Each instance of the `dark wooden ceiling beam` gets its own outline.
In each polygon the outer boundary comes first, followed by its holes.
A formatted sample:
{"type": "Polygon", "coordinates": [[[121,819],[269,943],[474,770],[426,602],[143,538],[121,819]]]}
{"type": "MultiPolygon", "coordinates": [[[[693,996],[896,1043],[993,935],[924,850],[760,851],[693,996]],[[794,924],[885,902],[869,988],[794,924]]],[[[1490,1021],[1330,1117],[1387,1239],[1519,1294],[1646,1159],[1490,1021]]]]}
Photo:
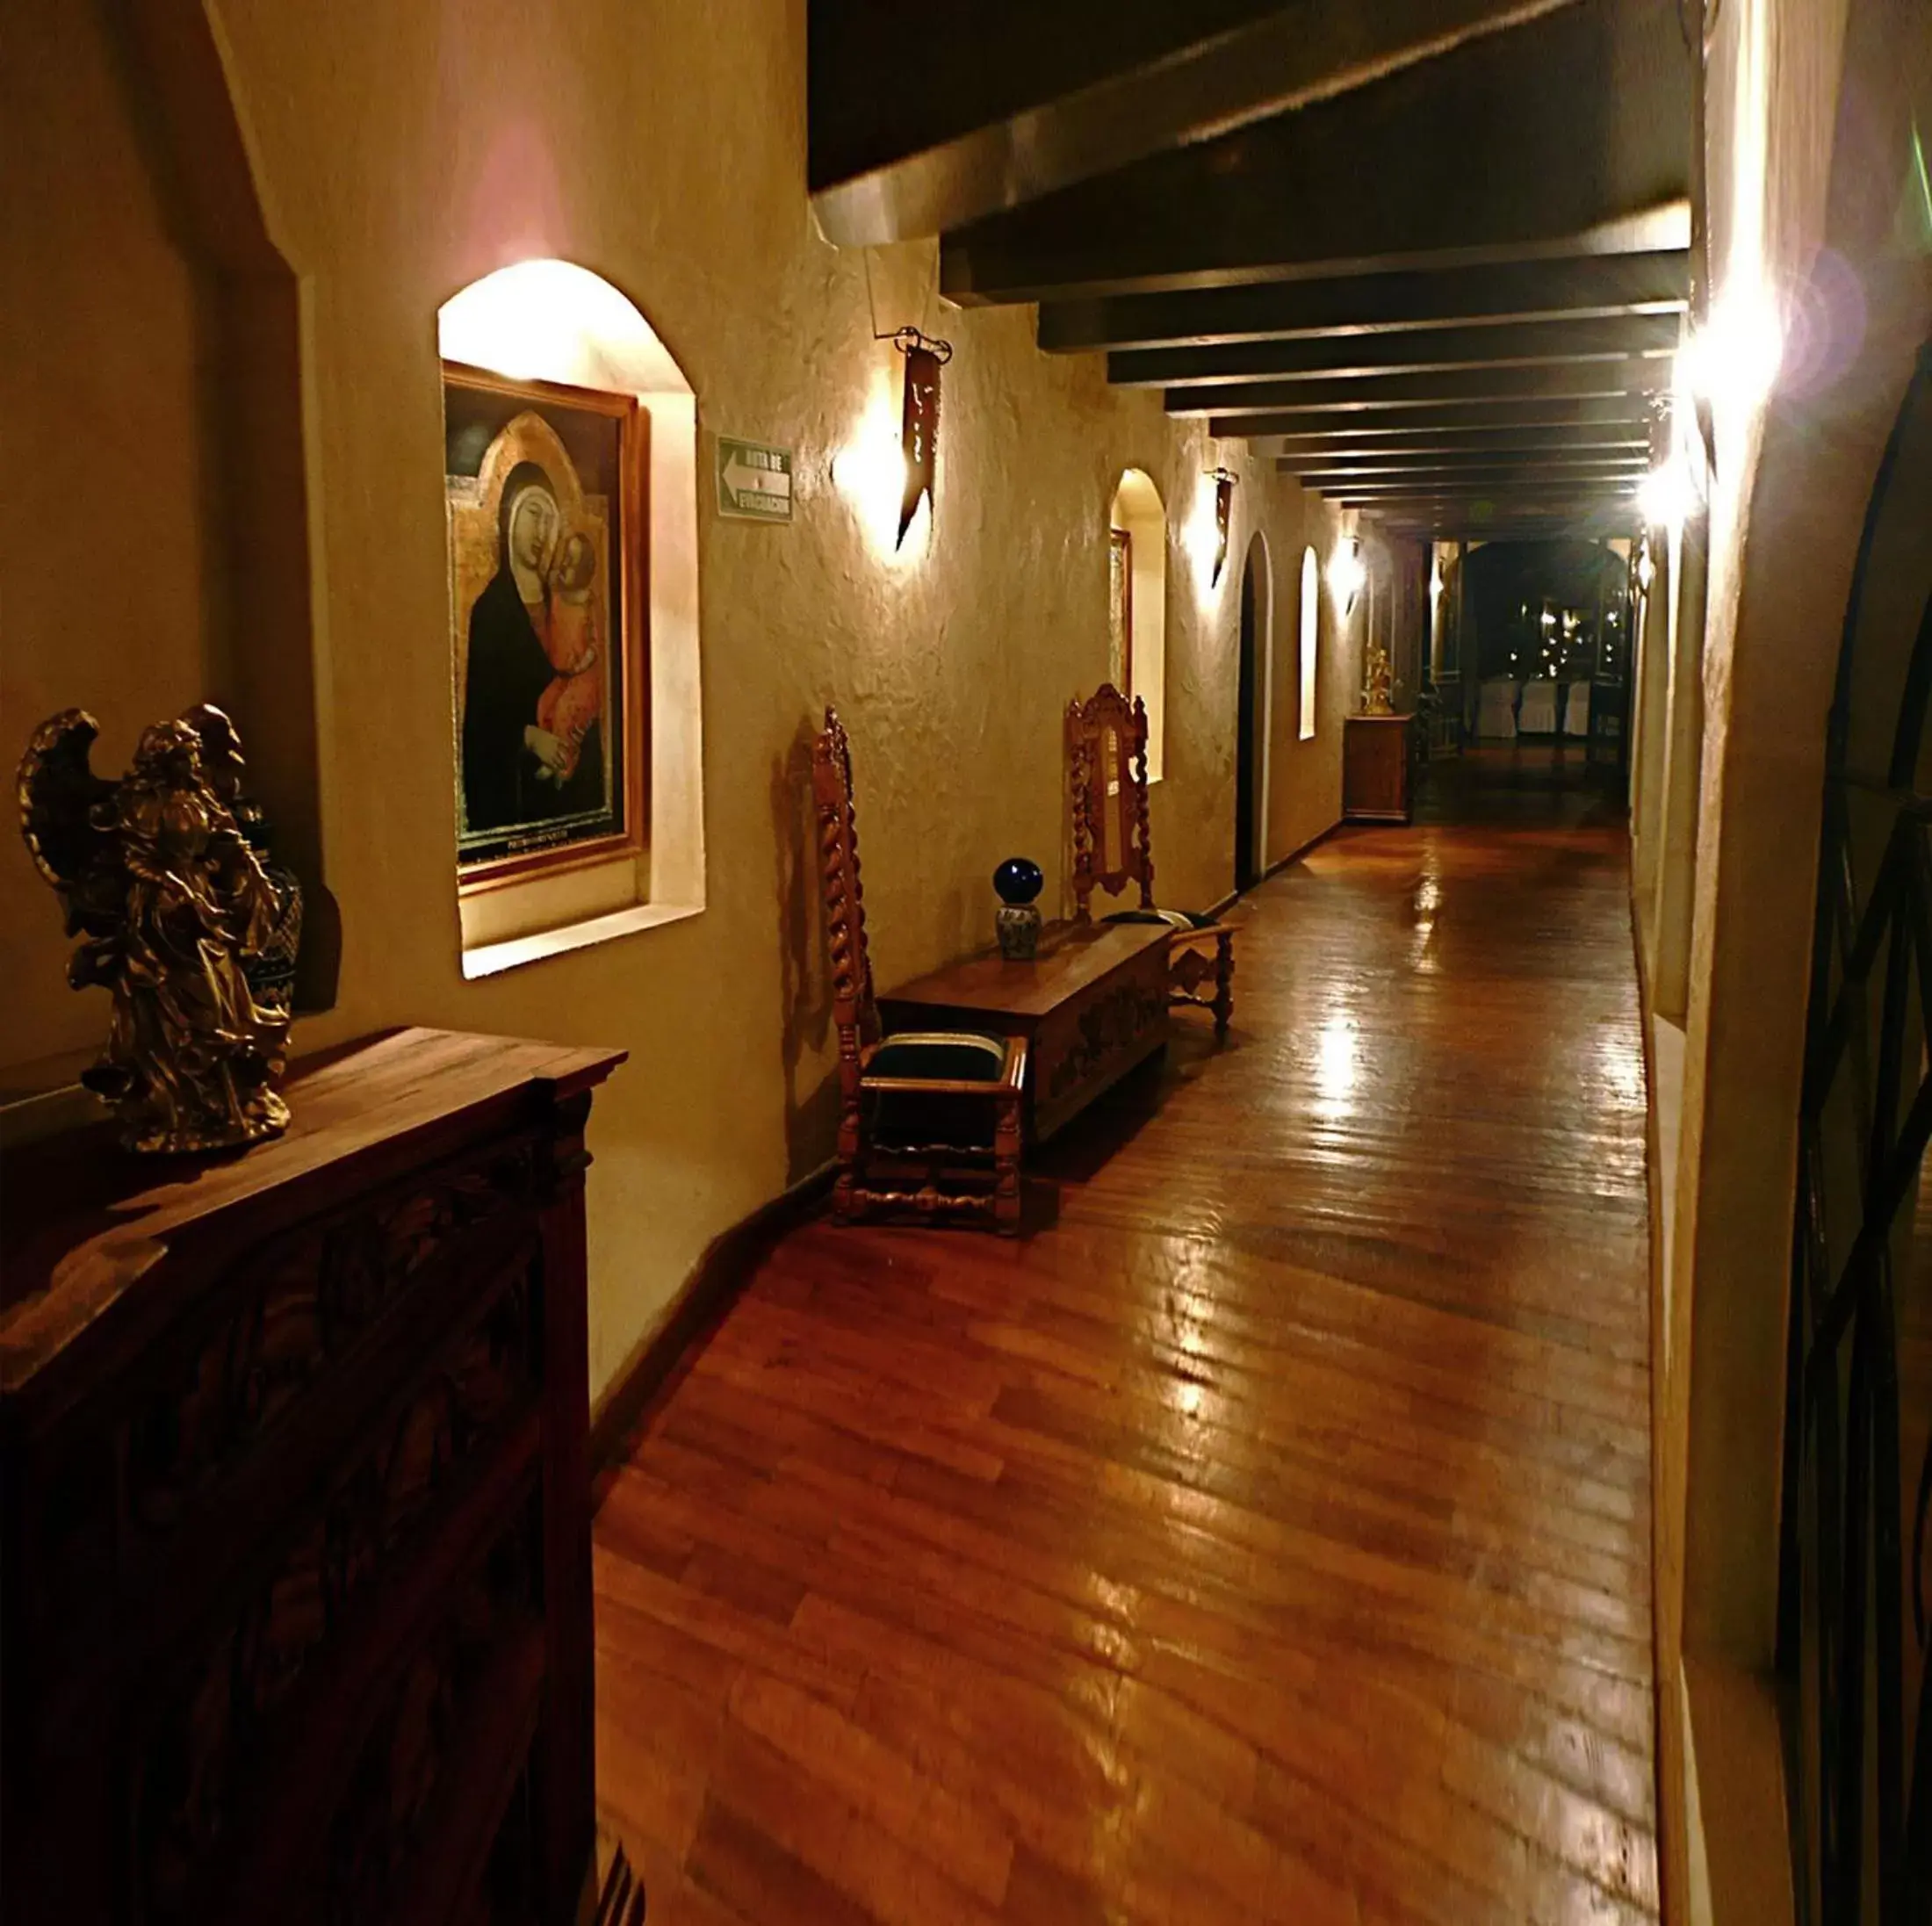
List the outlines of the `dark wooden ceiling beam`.
{"type": "Polygon", "coordinates": [[[1479,269],[1379,273],[1352,277],[1261,284],[1193,292],[1063,300],[1041,306],[1037,323],[1038,345],[1049,352],[1128,350],[1381,333],[1489,321],[1607,318],[1618,314],[1679,313],[1688,305],[1689,252],[1668,250],[1497,264],[1479,269]]]}
{"type": "Polygon", "coordinates": [[[813,211],[825,237],[839,245],[869,245],[930,236],[1157,155],[1220,136],[1371,83],[1483,35],[1513,28],[1574,0],[1335,0],[1259,5],[1228,0],[1162,9],[1148,0],[1056,0],[1054,8],[998,0],[914,17],[854,0],[814,0],[808,26],[812,110],[807,148],[813,211]]]}
{"type": "Polygon", "coordinates": [[[1489,35],[1344,95],[1114,171],[948,234],[941,245],[941,290],[948,299],[972,304],[1163,292],[1423,264],[1447,267],[1504,260],[1623,252],[1687,244],[1690,120],[1690,64],[1674,0],[1582,0],[1503,34],[1489,35]]]}
{"type": "Polygon", "coordinates": [[[1254,438],[1272,444],[1266,451],[1289,462],[1335,453],[1400,455],[1432,450],[1457,453],[1547,449],[1603,451],[1648,447],[1647,424],[1639,421],[1574,424],[1471,426],[1383,427],[1380,416],[1351,417],[1347,425],[1307,432],[1254,438]]]}
{"type": "Polygon", "coordinates": [[[1417,432],[1464,432],[1471,429],[1647,425],[1653,416],[1652,397],[1640,393],[1615,395],[1577,397],[1546,396],[1489,402],[1448,405],[1425,400],[1367,411],[1345,407],[1305,408],[1270,414],[1216,415],[1210,417],[1209,434],[1219,438],[1292,436],[1301,435],[1341,435],[1417,432]]]}
{"type": "Polygon", "coordinates": [[[1170,416],[1234,417],[1312,411],[1369,412],[1392,407],[1438,405],[1451,415],[1456,408],[1474,404],[1532,400],[1612,400],[1665,391],[1672,379],[1669,360],[1659,357],[1530,366],[1481,367],[1388,375],[1303,379],[1229,386],[1202,385],[1167,389],[1164,404],[1170,416]]]}
{"type": "Polygon", "coordinates": [[[1340,489],[1314,491],[1325,501],[1340,507],[1364,509],[1383,502],[1425,500],[1489,504],[1496,509],[1533,507],[1549,501],[1587,501],[1601,505],[1629,505],[1633,500],[1628,489],[1597,489],[1586,486],[1548,488],[1478,488],[1439,490],[1432,487],[1423,487],[1405,495],[1401,490],[1359,492],[1340,489]]]}
{"type": "Polygon", "coordinates": [[[1107,356],[1108,381],[1121,386],[1207,386],[1253,380],[1440,371],[1462,366],[1522,366],[1672,355],[1679,345],[1680,322],[1675,314],[1498,325],[1491,324],[1359,335],[1119,352],[1107,356]]]}
{"type": "Polygon", "coordinates": [[[1448,484],[1418,479],[1403,484],[1370,487],[1344,486],[1311,490],[1331,502],[1357,507],[1381,501],[1426,499],[1483,501],[1499,503],[1538,502],[1553,498],[1628,502],[1633,498],[1631,489],[1619,481],[1598,481],[1587,478],[1558,478],[1546,484],[1499,480],[1480,484],[1448,484]]]}
{"type": "Polygon", "coordinates": [[[1496,444],[1485,446],[1420,446],[1404,450],[1359,447],[1339,443],[1285,453],[1258,446],[1251,451],[1261,459],[1273,458],[1278,472],[1292,475],[1345,471],[1358,472],[1406,472],[1418,468],[1509,465],[1533,465],[1576,461],[1650,465],[1649,450],[1640,442],[1547,444],[1525,447],[1496,444]]]}
{"type": "Polygon", "coordinates": [[[1474,463],[1417,463],[1385,466],[1335,465],[1280,470],[1294,474],[1301,485],[1326,493],[1343,486],[1506,477],[1544,481],[1554,479],[1642,478],[1648,465],[1641,457],[1593,458],[1583,457],[1513,461],[1502,457],[1474,463]]]}

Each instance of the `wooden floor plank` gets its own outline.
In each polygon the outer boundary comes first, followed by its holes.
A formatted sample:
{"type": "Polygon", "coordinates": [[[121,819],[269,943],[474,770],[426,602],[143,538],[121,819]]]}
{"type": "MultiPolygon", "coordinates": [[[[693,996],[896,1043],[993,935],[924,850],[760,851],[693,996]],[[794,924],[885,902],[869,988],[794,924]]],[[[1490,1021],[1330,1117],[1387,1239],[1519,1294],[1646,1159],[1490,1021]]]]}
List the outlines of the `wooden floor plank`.
{"type": "Polygon", "coordinates": [[[609,1479],[596,1527],[601,1805],[652,1886],[652,1916],[705,1926],[958,1922],[1103,1926],[1172,1922],[1640,1922],[1654,1918],[1644,1096],[1622,831],[1582,804],[1504,799],[1468,823],[1341,834],[1239,906],[1236,1028],[1224,1049],[1186,1018],[1166,1061],[1049,1147],[1027,1238],[813,1223],[782,1239],[609,1479]]]}

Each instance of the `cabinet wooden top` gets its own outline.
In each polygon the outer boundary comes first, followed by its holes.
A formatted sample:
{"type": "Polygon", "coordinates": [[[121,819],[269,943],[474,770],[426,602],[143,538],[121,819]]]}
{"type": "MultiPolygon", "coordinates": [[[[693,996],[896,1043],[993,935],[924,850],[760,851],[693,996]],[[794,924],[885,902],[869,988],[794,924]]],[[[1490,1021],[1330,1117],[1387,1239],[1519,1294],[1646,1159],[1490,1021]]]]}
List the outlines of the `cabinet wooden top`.
{"type": "Polygon", "coordinates": [[[1143,951],[1166,943],[1172,933],[1166,924],[1056,922],[1042,930],[1037,956],[1031,962],[1007,962],[994,947],[906,983],[883,995],[880,1002],[998,1012],[1018,1016],[1043,1016],[1143,951]]]}
{"type": "Polygon", "coordinates": [[[216,1219],[278,1202],[275,1194],[338,1170],[343,1183],[378,1178],[407,1164],[411,1138],[433,1155],[439,1134],[458,1134],[494,1109],[509,1124],[520,1096],[538,1092],[545,1102],[590,1089],[623,1061],[626,1052],[421,1028],[395,1030],[296,1064],[285,1086],[293,1120],[284,1135],[241,1151],[193,1158],[140,1158],[119,1149],[107,1124],[17,1147],[0,1158],[6,1236],[0,1246],[0,1395],[16,1391],[105,1313],[184,1237],[213,1229],[216,1219]]]}
{"type": "Polygon", "coordinates": [[[1344,719],[1350,725],[1388,725],[1406,724],[1413,720],[1413,712],[1393,712],[1387,714],[1360,712],[1350,715],[1344,719]]]}

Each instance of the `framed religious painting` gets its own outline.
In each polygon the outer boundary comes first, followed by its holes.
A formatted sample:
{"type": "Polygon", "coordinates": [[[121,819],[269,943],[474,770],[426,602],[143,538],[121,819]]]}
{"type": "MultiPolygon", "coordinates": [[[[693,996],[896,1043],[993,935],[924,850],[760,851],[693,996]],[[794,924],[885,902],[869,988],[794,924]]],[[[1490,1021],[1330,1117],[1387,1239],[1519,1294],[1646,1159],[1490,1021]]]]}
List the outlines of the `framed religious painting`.
{"type": "Polygon", "coordinates": [[[465,891],[641,849],[645,843],[646,660],[645,556],[648,416],[633,396],[550,383],[514,381],[453,363],[444,363],[445,482],[456,726],[459,880],[465,891]]]}

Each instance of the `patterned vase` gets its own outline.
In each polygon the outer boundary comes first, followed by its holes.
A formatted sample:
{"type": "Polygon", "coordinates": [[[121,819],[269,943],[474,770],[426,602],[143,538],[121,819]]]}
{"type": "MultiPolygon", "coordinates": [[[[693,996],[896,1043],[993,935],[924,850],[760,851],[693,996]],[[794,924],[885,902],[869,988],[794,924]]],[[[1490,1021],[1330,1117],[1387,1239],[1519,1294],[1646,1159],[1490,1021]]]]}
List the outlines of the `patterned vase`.
{"type": "Polygon", "coordinates": [[[1030,961],[1035,957],[1042,925],[1042,915],[1036,905],[1029,904],[1004,904],[998,909],[996,920],[998,942],[1002,956],[1008,961],[1030,961]]]}

